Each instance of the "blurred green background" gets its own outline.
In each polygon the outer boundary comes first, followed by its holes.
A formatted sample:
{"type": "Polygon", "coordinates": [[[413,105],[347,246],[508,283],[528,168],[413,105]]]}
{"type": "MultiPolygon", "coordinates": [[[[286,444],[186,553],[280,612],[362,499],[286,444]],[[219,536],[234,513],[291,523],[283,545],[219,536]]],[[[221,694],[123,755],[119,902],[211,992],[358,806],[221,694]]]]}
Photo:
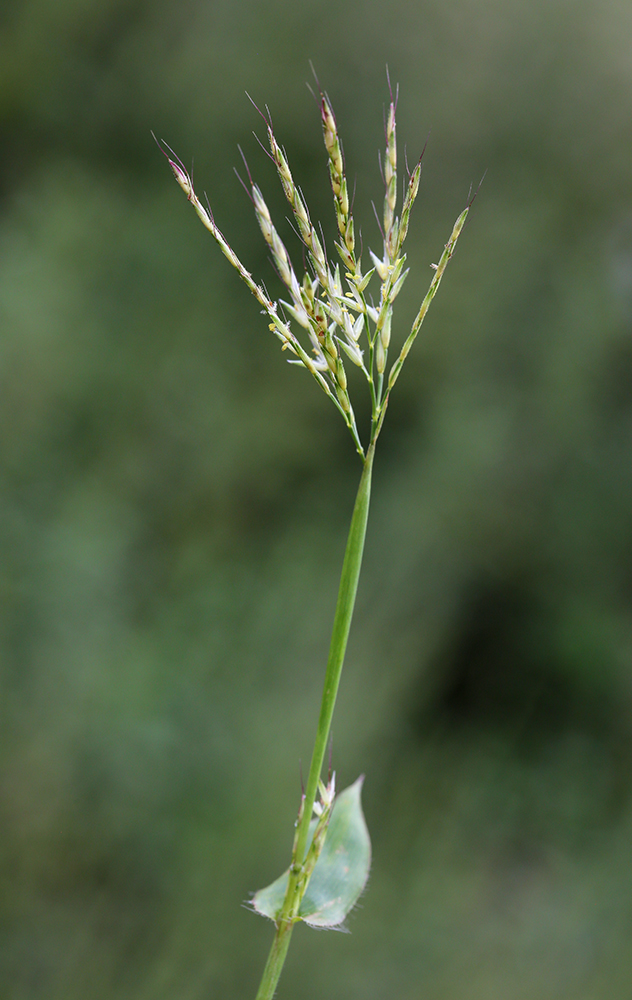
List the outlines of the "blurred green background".
{"type": "Polygon", "coordinates": [[[394,338],[404,336],[470,186],[489,171],[436,301],[394,394],[379,448],[364,573],[334,728],[334,762],[341,788],[365,771],[364,803],[374,847],[373,876],[345,936],[297,929],[278,997],[452,1000],[629,1000],[632,985],[632,8],[628,0],[404,0],[306,4],[275,0],[3,0],[0,27],[0,318],[1,526],[0,993],[6,1000],[194,1000],[254,997],[273,928],[241,905],[286,866],[300,790],[299,762],[309,758],[344,540],[360,466],[341,418],[305,373],[286,365],[255,303],[191,211],[149,133],[153,129],[189,163],[233,246],[276,295],[280,292],[248,200],[234,175],[240,143],[290,246],[294,246],[275,172],[251,133],[264,130],[244,91],[270,111],[297,178],[331,245],[334,220],[317,109],[306,87],[311,58],[336,110],[365,248],[380,245],[370,201],[383,198],[376,151],[382,148],[387,65],[400,88],[398,137],[412,164],[431,133],[409,240],[410,276],[398,303],[394,338]]]}

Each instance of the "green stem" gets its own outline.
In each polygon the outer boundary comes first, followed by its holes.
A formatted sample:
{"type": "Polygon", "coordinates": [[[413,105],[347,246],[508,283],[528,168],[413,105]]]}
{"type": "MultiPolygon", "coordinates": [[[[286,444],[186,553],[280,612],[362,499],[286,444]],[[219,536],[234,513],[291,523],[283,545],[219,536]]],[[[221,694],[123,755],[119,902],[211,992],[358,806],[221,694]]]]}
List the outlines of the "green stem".
{"type": "Polygon", "coordinates": [[[294,924],[297,920],[301,901],[308,884],[301,867],[305,857],[311,819],[328,742],[354,607],[364,548],[370,500],[372,470],[375,446],[373,441],[367,452],[352,516],[342,569],[316,736],[308,777],[301,819],[298,827],[294,855],[295,863],[291,866],[285,900],[277,925],[276,933],[255,1000],[272,1000],[285,960],[294,924]]]}
{"type": "Polygon", "coordinates": [[[279,921],[272,946],[265,967],[257,995],[255,1000],[270,1000],[273,996],[278,983],[288,950],[294,924],[279,921]]]}
{"type": "Polygon", "coordinates": [[[367,453],[352,516],[342,570],[332,632],[316,738],[307,782],[303,815],[298,833],[296,857],[303,858],[307,844],[308,830],[328,742],[331,725],[355,602],[364,546],[369,509],[374,449],[372,445],[367,453]]]}

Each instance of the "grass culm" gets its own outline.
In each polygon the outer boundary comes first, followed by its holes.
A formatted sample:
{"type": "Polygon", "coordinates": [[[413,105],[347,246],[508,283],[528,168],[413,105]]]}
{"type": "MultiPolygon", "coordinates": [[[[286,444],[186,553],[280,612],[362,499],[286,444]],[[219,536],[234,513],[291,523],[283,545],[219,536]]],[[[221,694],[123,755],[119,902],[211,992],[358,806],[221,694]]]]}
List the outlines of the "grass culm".
{"type": "Polygon", "coordinates": [[[269,328],[292,364],[308,373],[337,409],[347,427],[362,465],[343,563],[311,762],[296,824],[289,869],[271,885],[254,895],[253,909],[275,921],[275,935],[255,1000],[270,1000],[277,987],[295,924],[301,920],[315,927],[340,927],[365,886],[370,864],[370,842],[360,803],[361,778],[336,797],[335,776],[330,769],[325,782],[322,775],[360,574],[369,511],[374,454],[391,393],[427,313],[464,226],[473,198],[459,215],[436,264],[432,264],[434,274],[407,336],[393,353],[392,331],[394,303],[409,273],[403,248],[422,173],[422,157],[405,176],[399,215],[396,124],[396,99],[389,87],[390,98],[385,116],[385,150],[381,161],[385,193],[380,223],[382,243],[378,253],[369,250],[371,266],[364,271],[358,249],[344,160],[336,119],[328,95],[319,91],[318,100],[337,228],[335,262],[328,257],[321,227],[314,224],[301,190],[292,174],[285,151],[276,138],[269,113],[262,114],[269,149],[301,243],[306,267],[300,279],[270,214],[264,196],[247,169],[247,190],[274,266],[284,286],[286,298],[275,301],[245,267],[216,224],[208,199],[204,204],[196,194],[190,173],[166,144],[161,145],[175,177],[199,217],[267,315],[269,328]],[[365,441],[359,433],[345,365],[360,368],[370,398],[372,423],[365,441]]]}

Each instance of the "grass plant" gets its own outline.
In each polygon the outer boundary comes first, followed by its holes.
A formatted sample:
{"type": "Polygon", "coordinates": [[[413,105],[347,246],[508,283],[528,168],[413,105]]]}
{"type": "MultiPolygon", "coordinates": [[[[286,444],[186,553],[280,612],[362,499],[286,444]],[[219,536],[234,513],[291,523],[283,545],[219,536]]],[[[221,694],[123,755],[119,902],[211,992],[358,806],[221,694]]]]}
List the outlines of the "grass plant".
{"type": "Polygon", "coordinates": [[[314,225],[301,190],[294,179],[284,150],[274,133],[269,112],[263,114],[270,156],[276,168],[302,247],[306,267],[300,279],[268,210],[263,194],[248,172],[247,190],[287,298],[274,300],[244,266],[216,224],[208,199],[204,205],[195,192],[190,172],[166,144],[161,145],[177,181],[202,222],[259,303],[288,360],[309,373],[338,410],[349,431],[362,466],[343,563],[312,758],[296,824],[290,867],[276,882],[253,896],[253,909],[275,921],[275,935],[255,1000],[270,1000],[277,987],[295,924],[300,920],[317,927],[340,927],[366,884],[370,862],[370,842],[360,803],[361,778],[336,798],[334,772],[324,783],[322,773],[358,586],[368,520],[374,454],[391,393],[427,313],[464,226],[473,198],[459,216],[434,268],[434,274],[410,330],[388,368],[394,303],[409,273],[403,248],[421,178],[423,154],[404,179],[401,209],[397,215],[398,189],[396,124],[396,100],[389,86],[390,98],[385,117],[385,151],[381,162],[385,192],[380,224],[381,245],[379,254],[369,250],[372,266],[364,271],[357,243],[343,153],[334,112],[327,94],[319,92],[319,105],[337,226],[335,249],[340,261],[333,261],[327,256],[322,229],[314,225]],[[349,390],[345,363],[359,367],[366,382],[371,404],[371,422],[365,441],[360,434],[349,390]]]}

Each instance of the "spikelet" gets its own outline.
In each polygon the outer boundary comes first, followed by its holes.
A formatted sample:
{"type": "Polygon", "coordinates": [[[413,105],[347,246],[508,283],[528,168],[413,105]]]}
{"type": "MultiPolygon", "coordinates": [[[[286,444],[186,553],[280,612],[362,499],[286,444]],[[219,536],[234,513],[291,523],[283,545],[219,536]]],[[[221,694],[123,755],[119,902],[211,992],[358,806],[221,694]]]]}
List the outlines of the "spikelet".
{"type": "Polygon", "coordinates": [[[384,260],[393,263],[396,257],[397,227],[395,212],[397,197],[397,160],[395,103],[391,97],[386,124],[386,147],[384,165],[385,195],[383,216],[384,228],[384,260]]]}

